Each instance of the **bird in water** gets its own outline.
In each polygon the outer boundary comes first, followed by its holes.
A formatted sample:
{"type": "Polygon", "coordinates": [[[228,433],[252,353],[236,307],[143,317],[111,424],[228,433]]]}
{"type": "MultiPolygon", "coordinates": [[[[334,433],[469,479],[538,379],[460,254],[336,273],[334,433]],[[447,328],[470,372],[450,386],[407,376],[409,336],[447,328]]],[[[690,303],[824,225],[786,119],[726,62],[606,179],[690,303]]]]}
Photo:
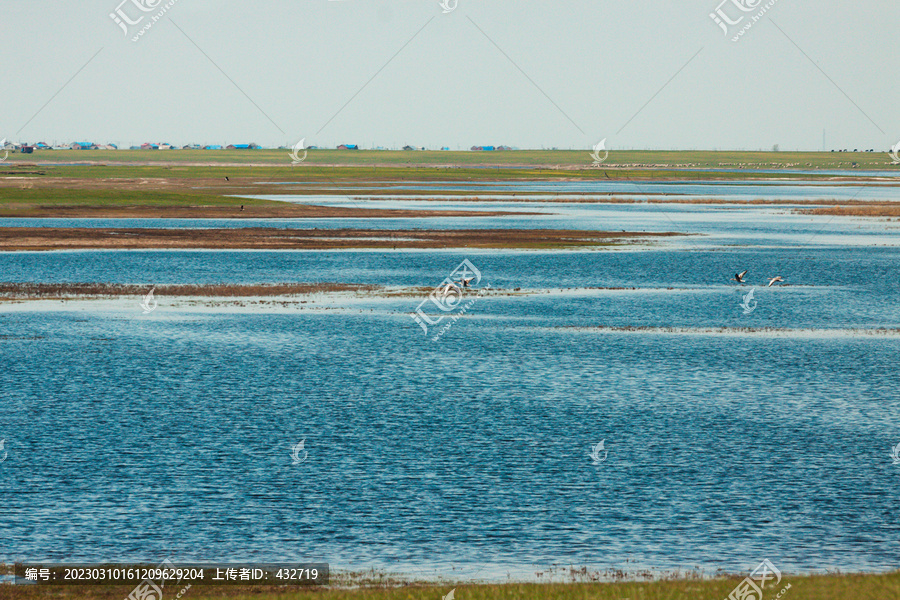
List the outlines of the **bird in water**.
{"type": "Polygon", "coordinates": [[[785,280],[780,276],[775,276],[777,277],[770,278],[767,287],[771,287],[774,284],[779,282],[783,282],[785,280]]]}
{"type": "Polygon", "coordinates": [[[744,276],[748,273],[748,269],[744,271],[736,274],[734,279],[733,280],[739,283],[745,283],[744,276]]]}

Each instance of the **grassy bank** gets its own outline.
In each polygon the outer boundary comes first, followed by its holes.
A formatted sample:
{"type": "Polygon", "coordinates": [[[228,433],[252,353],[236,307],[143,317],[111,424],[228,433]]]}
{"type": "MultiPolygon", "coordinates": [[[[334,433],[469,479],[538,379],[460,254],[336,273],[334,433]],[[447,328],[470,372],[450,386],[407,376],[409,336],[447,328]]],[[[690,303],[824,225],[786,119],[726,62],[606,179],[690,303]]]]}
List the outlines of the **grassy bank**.
{"type": "MultiPolygon", "coordinates": [[[[383,196],[478,196],[482,188],[447,190],[441,183],[598,181],[629,183],[615,188],[619,195],[637,194],[651,201],[673,201],[679,197],[656,188],[655,194],[646,194],[642,182],[708,181],[722,187],[743,180],[771,181],[798,180],[826,181],[831,185],[856,186],[874,181],[872,170],[900,172],[885,153],[659,152],[632,151],[612,153],[605,163],[595,167],[587,151],[453,152],[311,151],[306,162],[294,166],[285,150],[231,151],[174,150],[170,151],[45,151],[30,155],[13,154],[0,165],[0,217],[279,218],[475,216],[458,213],[410,214],[366,209],[363,201],[351,208],[325,208],[246,198],[250,196],[351,195],[356,198],[383,196]]],[[[486,188],[480,193],[518,201],[538,192],[515,188],[503,190],[486,188]]],[[[895,216],[893,207],[883,210],[861,207],[853,214],[895,216]]],[[[880,178],[878,184],[900,187],[900,179],[887,182],[880,178]]],[[[566,192],[567,200],[585,195],[566,192]]],[[[610,196],[607,201],[632,201],[610,196]]]]}
{"type": "MultiPolygon", "coordinates": [[[[886,149],[876,152],[781,152],[759,151],[683,151],[618,150],[611,148],[603,165],[608,167],[625,166],[695,168],[809,168],[816,169],[853,168],[853,162],[860,169],[884,169],[890,165],[891,159],[886,149]]],[[[505,166],[530,167],[589,167],[593,162],[590,149],[562,150],[477,151],[393,151],[357,150],[309,150],[303,165],[336,165],[359,166],[385,165],[406,166],[428,166],[451,165],[465,167],[505,166]]],[[[181,163],[219,165],[291,165],[292,159],[288,149],[267,149],[263,150],[169,150],[159,151],[117,150],[76,151],[66,150],[39,151],[29,155],[11,154],[7,163],[92,163],[151,164],[181,163]]]]}
{"type": "MultiPolygon", "coordinates": [[[[714,600],[723,600],[743,578],[733,577],[710,580],[683,580],[643,582],[544,584],[462,585],[455,587],[456,600],[714,600]]],[[[765,600],[771,600],[789,584],[789,589],[780,597],[784,600],[893,600],[900,597],[900,572],[880,575],[835,575],[804,577],[784,576],[778,585],[769,582],[765,590],[765,600]]],[[[181,596],[186,600],[209,600],[223,598],[258,600],[438,600],[454,589],[452,585],[439,586],[366,587],[353,589],[260,590],[194,587],[181,596]]],[[[127,588],[85,588],[69,587],[35,588],[16,586],[11,598],[27,600],[71,599],[98,600],[122,600],[131,590],[127,588]]]]}

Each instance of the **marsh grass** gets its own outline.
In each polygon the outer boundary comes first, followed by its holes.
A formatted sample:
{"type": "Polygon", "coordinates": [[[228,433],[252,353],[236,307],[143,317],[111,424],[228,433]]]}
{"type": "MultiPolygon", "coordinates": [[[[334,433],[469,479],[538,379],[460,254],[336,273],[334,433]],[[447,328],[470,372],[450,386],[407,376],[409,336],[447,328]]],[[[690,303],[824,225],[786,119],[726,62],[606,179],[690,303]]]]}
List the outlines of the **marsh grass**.
{"type": "MultiPolygon", "coordinates": [[[[194,587],[183,596],[184,600],[208,600],[224,598],[254,600],[439,600],[454,588],[456,600],[724,600],[744,576],[730,576],[708,580],[688,577],[653,581],[624,581],[608,583],[576,583],[530,584],[519,583],[476,585],[457,584],[431,585],[407,585],[391,580],[354,587],[294,589],[265,589],[194,587]]],[[[779,584],[766,586],[764,598],[770,600],[787,585],[791,585],[781,600],[895,600],[900,597],[900,571],[886,574],[836,574],[799,577],[785,574],[779,584]]],[[[20,598],[24,600],[123,600],[132,588],[0,586],[0,598],[20,598]]]]}
{"type": "MultiPolygon", "coordinates": [[[[283,165],[287,168],[301,169],[310,165],[357,165],[440,166],[446,168],[457,166],[472,166],[485,167],[510,165],[525,166],[580,167],[593,165],[588,148],[567,150],[524,150],[483,152],[477,151],[394,151],[365,150],[347,151],[328,149],[310,150],[303,164],[294,168],[288,149],[232,150],[178,150],[156,151],[122,150],[72,151],[60,150],[42,151],[29,155],[11,154],[7,164],[16,164],[87,163],[156,163],[176,170],[180,164],[227,165],[249,165],[256,164],[283,165]]],[[[886,148],[873,152],[684,151],[626,150],[611,148],[609,156],[600,167],[628,165],[706,168],[788,168],[799,169],[832,168],[853,168],[853,162],[859,169],[891,167],[891,159],[886,148]]]]}

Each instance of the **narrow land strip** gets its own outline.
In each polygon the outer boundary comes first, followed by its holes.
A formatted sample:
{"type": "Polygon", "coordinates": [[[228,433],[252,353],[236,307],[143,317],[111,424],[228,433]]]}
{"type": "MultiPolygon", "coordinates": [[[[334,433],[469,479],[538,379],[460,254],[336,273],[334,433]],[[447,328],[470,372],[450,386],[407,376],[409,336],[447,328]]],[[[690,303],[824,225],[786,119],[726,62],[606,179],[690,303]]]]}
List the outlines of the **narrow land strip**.
{"type": "Polygon", "coordinates": [[[320,250],[357,249],[431,249],[454,248],[519,249],[557,249],[598,247],[647,242],[656,239],[684,235],[671,232],[654,233],[563,230],[524,230],[502,229],[456,230],[304,229],[254,228],[191,229],[135,228],[71,228],[3,227],[0,231],[0,251],[33,251],[99,249],[183,249],[320,250]]]}

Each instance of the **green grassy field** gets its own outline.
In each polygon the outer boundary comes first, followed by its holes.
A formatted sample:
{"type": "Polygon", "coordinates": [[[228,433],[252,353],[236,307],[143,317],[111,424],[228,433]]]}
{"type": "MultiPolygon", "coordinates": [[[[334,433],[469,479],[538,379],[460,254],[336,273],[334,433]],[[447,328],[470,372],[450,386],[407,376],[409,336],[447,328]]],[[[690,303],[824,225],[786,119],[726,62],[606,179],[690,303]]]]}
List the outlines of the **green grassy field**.
{"type": "MultiPolygon", "coordinates": [[[[735,577],[711,580],[673,580],[645,582],[532,584],[413,586],[372,586],[342,589],[309,589],[253,591],[228,588],[192,587],[181,597],[185,600],[207,600],[225,598],[258,600],[439,600],[454,589],[455,600],[725,600],[742,578],[735,577]]],[[[895,600],[900,597],[900,572],[880,575],[835,575],[804,577],[784,576],[779,584],[770,581],[764,591],[764,600],[773,600],[783,591],[780,600],[895,600]]],[[[122,600],[132,590],[124,588],[105,588],[0,586],[0,599],[3,593],[2,587],[15,588],[11,597],[32,600],[66,599],[101,600],[122,600]]],[[[171,598],[179,591],[173,590],[171,598]]]]}
{"type": "MultiPolygon", "coordinates": [[[[601,166],[608,168],[634,167],[664,169],[669,168],[821,169],[852,169],[855,162],[858,169],[898,169],[887,152],[749,152],[727,151],[617,151],[613,149],[601,166]]],[[[482,168],[511,166],[540,168],[546,170],[569,168],[595,169],[588,149],[580,150],[534,150],[494,152],[456,151],[376,151],[310,150],[306,159],[298,168],[314,165],[372,166],[448,166],[482,168]]],[[[26,163],[37,164],[64,163],[151,164],[175,163],[211,165],[258,165],[291,167],[292,160],[287,149],[268,150],[168,150],[160,151],[118,150],[77,151],[65,150],[39,151],[30,155],[10,154],[7,165],[26,163]]]]}
{"type": "MultiPolygon", "coordinates": [[[[433,190],[442,195],[472,196],[472,190],[442,190],[439,182],[555,181],[626,181],[638,184],[642,181],[716,181],[723,185],[742,180],[823,180],[835,185],[854,185],[871,180],[873,171],[900,171],[900,165],[892,165],[886,153],[700,152],[612,151],[604,164],[595,167],[588,151],[521,151],[493,152],[365,151],[311,150],[306,161],[294,166],[287,150],[204,151],[200,150],[144,151],[53,151],[25,155],[13,154],[0,165],[0,216],[52,216],[53,208],[91,207],[91,216],[101,216],[98,210],[127,207],[214,207],[227,208],[245,205],[276,210],[274,202],[245,198],[256,195],[291,195],[350,194],[359,198],[387,193],[393,196],[429,194],[427,187],[396,185],[413,183],[436,184],[433,190]]],[[[513,189],[503,191],[491,190],[490,194],[522,198],[529,193],[513,189]]],[[[267,217],[258,211],[253,217],[267,217]]],[[[269,216],[295,216],[274,213],[269,216]]]]}

